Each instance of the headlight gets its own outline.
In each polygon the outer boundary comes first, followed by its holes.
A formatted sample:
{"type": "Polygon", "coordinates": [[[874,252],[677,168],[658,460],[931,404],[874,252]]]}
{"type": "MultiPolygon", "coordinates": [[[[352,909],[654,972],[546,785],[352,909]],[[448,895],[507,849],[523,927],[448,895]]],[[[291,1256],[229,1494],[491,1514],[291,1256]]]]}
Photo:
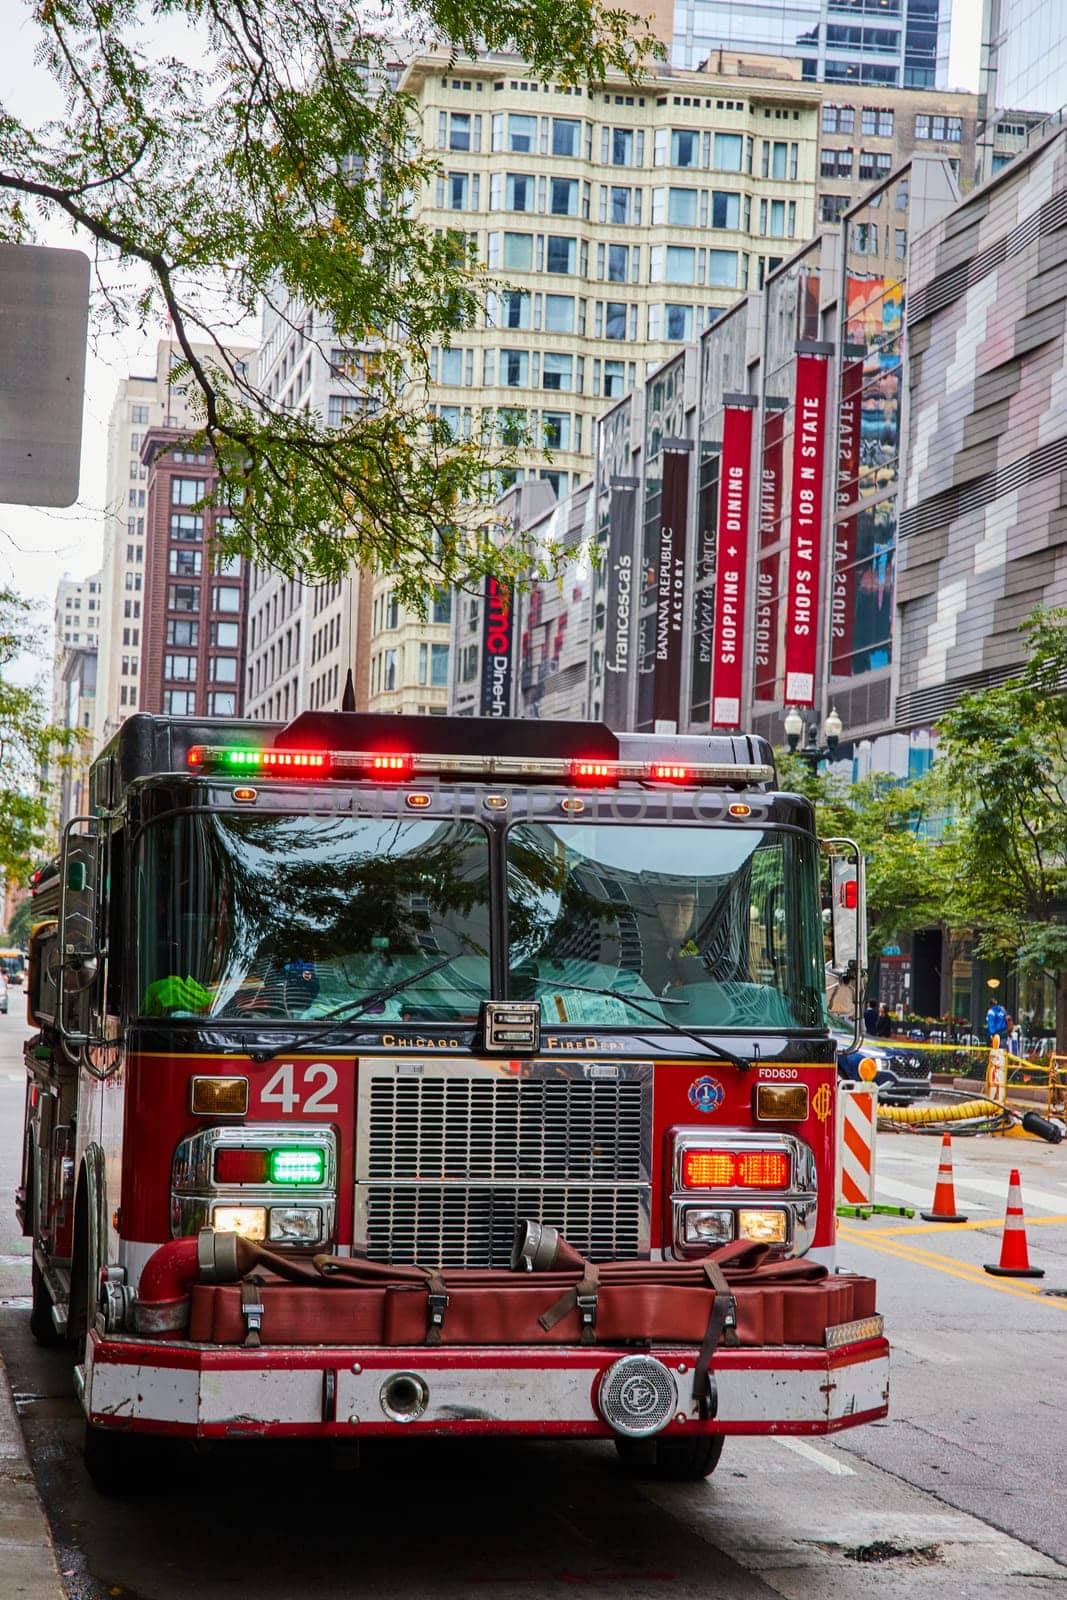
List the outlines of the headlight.
{"type": "Polygon", "coordinates": [[[234,1232],[245,1238],[256,1240],[264,1240],[266,1233],[266,1209],[262,1207],[236,1206],[214,1206],[211,1215],[211,1226],[218,1232],[234,1232]]]}
{"type": "Polygon", "coordinates": [[[307,1244],[317,1244],[322,1236],[322,1208],[316,1207],[271,1207],[269,1217],[269,1237],[272,1241],[307,1244]]]}

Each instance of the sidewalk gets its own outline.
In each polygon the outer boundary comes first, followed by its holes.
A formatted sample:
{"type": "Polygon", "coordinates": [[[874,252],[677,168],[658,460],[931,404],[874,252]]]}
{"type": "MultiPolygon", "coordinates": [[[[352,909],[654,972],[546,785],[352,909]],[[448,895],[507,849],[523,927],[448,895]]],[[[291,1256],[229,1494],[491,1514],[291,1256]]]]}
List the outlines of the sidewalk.
{"type": "Polygon", "coordinates": [[[3,1600],[63,1600],[64,1591],[59,1575],[49,1529],[30,1466],[4,1363],[0,1357],[0,1576],[0,1594],[3,1600]]]}

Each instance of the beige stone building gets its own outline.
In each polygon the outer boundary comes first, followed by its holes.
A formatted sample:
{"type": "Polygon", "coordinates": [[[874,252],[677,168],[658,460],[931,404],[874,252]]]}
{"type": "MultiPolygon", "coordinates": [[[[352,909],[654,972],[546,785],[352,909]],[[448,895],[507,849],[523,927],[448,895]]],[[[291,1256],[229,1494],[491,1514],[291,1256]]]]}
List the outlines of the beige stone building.
{"type": "Polygon", "coordinates": [[[637,384],[648,369],[688,342],[815,230],[820,90],[793,77],[745,74],[730,60],[721,74],[657,72],[640,88],[621,78],[596,88],[572,89],[534,79],[518,61],[492,57],[460,66],[423,56],[410,63],[401,83],[419,105],[424,143],[441,167],[418,203],[425,223],[464,234],[500,290],[490,296],[481,326],[458,333],[452,347],[430,350],[432,398],[458,434],[469,435],[486,408],[498,415],[500,430],[530,442],[519,472],[544,477],[562,494],[591,470],[594,419],[606,404],[637,384]]]}

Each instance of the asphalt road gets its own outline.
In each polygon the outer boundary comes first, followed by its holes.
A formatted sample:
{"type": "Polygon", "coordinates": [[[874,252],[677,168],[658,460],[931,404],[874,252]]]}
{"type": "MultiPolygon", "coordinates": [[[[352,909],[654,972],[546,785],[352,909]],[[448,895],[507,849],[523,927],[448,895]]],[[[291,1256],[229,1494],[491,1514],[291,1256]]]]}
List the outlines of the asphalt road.
{"type": "MultiPolygon", "coordinates": [[[[955,1141],[957,1199],[978,1226],[930,1230],[917,1220],[875,1219],[842,1228],[842,1264],[877,1274],[894,1350],[892,1420],[827,1441],[728,1441],[718,1472],[705,1485],[650,1487],[622,1476],[610,1446],[406,1441],[365,1451],[360,1469],[307,1448],[246,1444],[199,1454],[184,1448],[168,1456],[143,1498],[127,1504],[102,1501],[88,1483],[79,1456],[81,1425],[65,1355],[38,1351],[28,1333],[29,1243],[17,1236],[10,1203],[21,1140],[23,1027],[16,1006],[0,1022],[0,1337],[71,1600],[209,1600],[421,1596],[548,1597],[576,1590],[591,1596],[819,1600],[828,1597],[995,1600],[1067,1594],[1067,1497],[1063,1469],[1062,1375],[1067,1299],[1039,1292],[1067,1285],[1067,1148],[1007,1140],[955,1141]],[[1008,1168],[1022,1167],[1032,1259],[1049,1270],[1040,1285],[999,1284],[980,1269],[998,1256],[1008,1168]]],[[[937,1163],[937,1140],[909,1135],[879,1139],[880,1198],[927,1205],[937,1163]]]]}

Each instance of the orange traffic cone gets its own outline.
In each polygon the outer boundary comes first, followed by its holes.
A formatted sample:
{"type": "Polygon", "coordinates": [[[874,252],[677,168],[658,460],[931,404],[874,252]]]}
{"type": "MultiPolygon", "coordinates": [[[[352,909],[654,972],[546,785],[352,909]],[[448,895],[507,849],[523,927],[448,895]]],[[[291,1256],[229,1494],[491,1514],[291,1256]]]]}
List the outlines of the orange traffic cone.
{"type": "Polygon", "coordinates": [[[967,1221],[967,1217],[957,1213],[955,1200],[951,1150],[951,1135],[945,1131],[943,1139],[931,1212],[920,1213],[925,1220],[933,1222],[961,1223],[967,1221]]]}
{"type": "Polygon", "coordinates": [[[997,1265],[986,1264],[984,1270],[993,1275],[1016,1277],[1044,1277],[1044,1270],[1030,1267],[1022,1202],[1020,1173],[1016,1168],[1011,1170],[1000,1261],[997,1265]]]}

